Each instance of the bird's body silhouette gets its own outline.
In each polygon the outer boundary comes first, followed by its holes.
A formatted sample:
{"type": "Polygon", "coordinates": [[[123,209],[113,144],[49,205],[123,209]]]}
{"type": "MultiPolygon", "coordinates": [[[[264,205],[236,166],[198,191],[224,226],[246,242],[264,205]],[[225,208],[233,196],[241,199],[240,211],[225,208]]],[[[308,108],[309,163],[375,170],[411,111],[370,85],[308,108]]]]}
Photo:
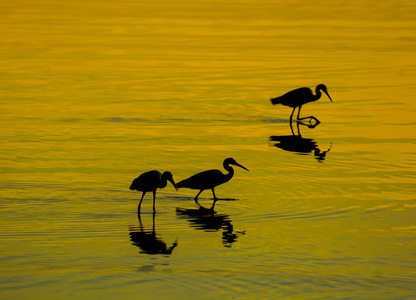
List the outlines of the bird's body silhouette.
{"type": "Polygon", "coordinates": [[[170,181],[176,189],[176,185],[173,179],[172,173],[167,171],[162,174],[158,170],[153,170],[144,173],[135,179],[133,181],[130,187],[130,191],[131,190],[143,191],[142,196],[140,202],[138,206],[138,211],[140,214],[141,204],[144,197],[147,192],[152,191],[153,193],[153,210],[155,213],[155,201],[156,191],[158,188],[162,188],[166,187],[168,181],[170,181]]]}
{"type": "Polygon", "coordinates": [[[293,115],[296,108],[299,107],[297,118],[297,120],[301,120],[308,119],[312,120],[313,119],[318,123],[320,123],[318,119],[312,116],[301,118],[299,118],[300,111],[303,105],[310,102],[317,101],[322,96],[321,90],[327,95],[332,103],[332,100],[328,93],[327,88],[324,84],[319,84],[315,89],[315,96],[309,87],[304,87],[293,90],[279,97],[273,98],[269,100],[274,104],[280,104],[291,107],[293,108],[292,112],[290,116],[290,122],[292,122],[293,115]]]}
{"type": "Polygon", "coordinates": [[[228,171],[228,173],[224,174],[219,170],[209,170],[198,173],[182,181],[178,182],[177,187],[180,188],[182,187],[187,188],[196,189],[200,190],[194,199],[198,205],[198,197],[203,191],[207,189],[211,189],[214,197],[214,201],[211,209],[214,209],[215,204],[218,199],[215,194],[214,188],[217,186],[229,181],[233,177],[234,173],[234,169],[230,165],[238,166],[248,171],[249,170],[239,164],[232,158],[228,158],[224,160],[223,165],[224,169],[228,171]]]}

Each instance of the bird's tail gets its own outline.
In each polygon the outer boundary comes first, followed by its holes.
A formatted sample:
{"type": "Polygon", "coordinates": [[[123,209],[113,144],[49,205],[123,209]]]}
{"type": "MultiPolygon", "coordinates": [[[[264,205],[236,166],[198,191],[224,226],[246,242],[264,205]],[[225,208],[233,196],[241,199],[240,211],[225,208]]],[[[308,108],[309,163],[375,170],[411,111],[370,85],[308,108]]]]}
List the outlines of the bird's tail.
{"type": "Polygon", "coordinates": [[[271,98],[270,100],[273,105],[281,103],[280,102],[280,97],[275,97],[277,98],[271,98]]]}

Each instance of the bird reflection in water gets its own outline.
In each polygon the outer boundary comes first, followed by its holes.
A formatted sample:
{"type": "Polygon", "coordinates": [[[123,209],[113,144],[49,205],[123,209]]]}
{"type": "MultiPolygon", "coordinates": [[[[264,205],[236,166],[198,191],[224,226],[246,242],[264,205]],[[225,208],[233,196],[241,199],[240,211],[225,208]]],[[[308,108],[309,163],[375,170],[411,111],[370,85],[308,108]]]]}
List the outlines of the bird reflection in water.
{"type": "Polygon", "coordinates": [[[297,130],[298,134],[296,135],[293,130],[292,123],[290,124],[292,135],[275,136],[271,136],[270,139],[271,142],[279,142],[277,143],[271,143],[276,147],[286,151],[295,152],[298,154],[303,155],[308,154],[313,152],[314,155],[317,160],[322,163],[325,159],[327,152],[329,152],[332,147],[332,145],[325,151],[319,150],[317,143],[313,139],[303,138],[300,133],[299,124],[303,125],[313,128],[318,124],[312,125],[307,124],[297,121],[297,130]]]}
{"type": "Polygon", "coordinates": [[[140,214],[138,214],[139,226],[129,225],[129,232],[131,243],[141,249],[140,253],[144,253],[148,254],[153,255],[159,254],[170,255],[175,247],[178,245],[177,240],[169,247],[167,245],[158,235],[155,230],[155,214],[153,214],[153,225],[152,229],[146,229],[143,225],[141,219],[140,214]]]}
{"type": "Polygon", "coordinates": [[[178,208],[176,209],[178,217],[188,219],[190,226],[196,229],[203,230],[207,232],[214,232],[222,230],[222,242],[225,247],[231,247],[234,242],[236,242],[238,237],[245,234],[245,231],[235,231],[233,226],[228,214],[220,214],[212,209],[208,209],[201,206],[197,209],[190,209],[178,208]]]}

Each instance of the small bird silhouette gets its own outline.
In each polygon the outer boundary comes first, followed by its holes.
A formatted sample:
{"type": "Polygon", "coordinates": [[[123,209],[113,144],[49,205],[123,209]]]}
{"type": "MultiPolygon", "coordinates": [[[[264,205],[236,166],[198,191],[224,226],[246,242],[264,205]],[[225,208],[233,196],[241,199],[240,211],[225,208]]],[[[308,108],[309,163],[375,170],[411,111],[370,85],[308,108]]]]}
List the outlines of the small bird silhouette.
{"type": "Polygon", "coordinates": [[[166,187],[168,181],[170,181],[176,190],[177,188],[175,182],[174,182],[172,173],[167,171],[162,174],[158,170],[154,170],[143,173],[133,181],[129,189],[132,190],[143,191],[142,196],[140,202],[138,206],[138,213],[140,213],[141,205],[143,199],[145,195],[148,191],[153,191],[153,210],[155,213],[155,200],[156,192],[157,188],[162,188],[166,187]]]}
{"type": "Polygon", "coordinates": [[[199,206],[198,197],[203,191],[207,189],[211,189],[214,197],[214,200],[212,205],[211,210],[213,210],[216,202],[218,199],[215,194],[214,188],[217,186],[229,181],[233,177],[234,173],[234,169],[229,165],[234,165],[242,168],[248,171],[249,170],[238,163],[232,158],[228,158],[224,160],[223,165],[224,169],[228,171],[228,173],[224,174],[219,170],[209,170],[198,173],[182,181],[178,182],[177,187],[179,188],[183,187],[185,188],[198,189],[200,190],[194,199],[199,206]]]}
{"type": "Polygon", "coordinates": [[[311,89],[307,87],[304,87],[293,90],[279,97],[273,98],[269,100],[274,104],[281,104],[286,106],[293,107],[293,110],[290,116],[290,123],[292,123],[293,114],[296,108],[299,107],[297,118],[299,120],[310,119],[309,123],[313,118],[317,123],[321,123],[318,119],[312,116],[301,118],[299,116],[301,109],[304,104],[318,100],[321,96],[321,90],[326,93],[332,103],[332,100],[328,93],[327,88],[324,84],[319,84],[315,89],[316,96],[314,95],[311,89]]]}

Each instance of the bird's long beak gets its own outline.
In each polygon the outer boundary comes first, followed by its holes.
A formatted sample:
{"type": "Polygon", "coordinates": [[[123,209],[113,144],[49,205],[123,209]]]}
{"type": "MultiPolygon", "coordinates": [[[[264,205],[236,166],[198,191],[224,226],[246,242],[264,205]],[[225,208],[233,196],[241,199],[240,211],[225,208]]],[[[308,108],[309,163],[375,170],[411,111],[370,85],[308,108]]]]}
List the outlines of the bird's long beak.
{"type": "Polygon", "coordinates": [[[326,91],[324,91],[329,98],[331,102],[333,102],[328,92],[326,91]]]}
{"type": "Polygon", "coordinates": [[[237,163],[233,164],[244,169],[248,171],[250,171],[248,169],[241,165],[237,163]]]}
{"type": "Polygon", "coordinates": [[[169,180],[172,184],[174,187],[177,192],[178,190],[178,188],[176,184],[173,179],[171,180],[169,180]]]}

